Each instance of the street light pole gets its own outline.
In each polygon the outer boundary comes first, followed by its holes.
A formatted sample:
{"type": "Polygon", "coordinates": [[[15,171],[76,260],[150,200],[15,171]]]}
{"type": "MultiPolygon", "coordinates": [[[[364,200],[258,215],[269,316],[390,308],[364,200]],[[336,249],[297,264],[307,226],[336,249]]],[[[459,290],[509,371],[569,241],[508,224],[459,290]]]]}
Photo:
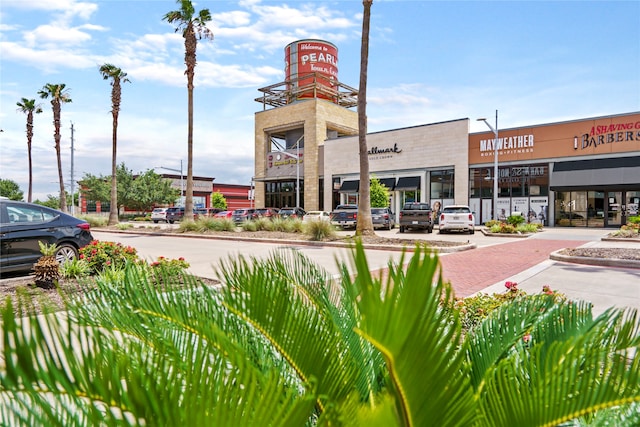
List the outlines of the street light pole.
{"type": "Polygon", "coordinates": [[[494,156],[494,169],[493,192],[493,204],[494,218],[497,222],[498,218],[497,200],[498,196],[498,110],[496,110],[495,128],[484,118],[478,118],[477,121],[483,121],[491,130],[494,134],[495,139],[493,144],[494,156]]]}
{"type": "Polygon", "coordinates": [[[158,166],[158,168],[180,173],[180,179],[181,193],[180,198],[181,202],[181,204],[184,196],[184,183],[183,166],[183,162],[184,161],[180,160],[180,169],[178,170],[179,169],[170,168],[162,166],[158,166]]]}

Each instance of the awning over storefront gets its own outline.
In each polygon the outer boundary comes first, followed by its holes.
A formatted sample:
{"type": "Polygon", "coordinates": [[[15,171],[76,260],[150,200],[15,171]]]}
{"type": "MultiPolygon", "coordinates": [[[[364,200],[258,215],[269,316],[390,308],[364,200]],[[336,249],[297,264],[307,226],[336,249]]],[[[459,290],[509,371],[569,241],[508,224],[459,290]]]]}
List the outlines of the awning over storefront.
{"type": "Polygon", "coordinates": [[[395,178],[382,178],[384,179],[379,179],[379,182],[383,185],[390,191],[394,191],[396,180],[395,178]]]}
{"type": "Polygon", "coordinates": [[[396,191],[409,191],[416,190],[420,189],[420,177],[416,176],[417,177],[403,177],[399,178],[395,188],[396,191]]]}
{"type": "Polygon", "coordinates": [[[352,180],[350,181],[343,181],[339,190],[339,192],[347,192],[351,193],[358,192],[359,188],[359,180],[352,180]]]}
{"type": "Polygon", "coordinates": [[[550,187],[552,191],[569,191],[579,189],[597,190],[614,189],[622,190],[640,188],[640,156],[632,157],[601,159],[593,159],[577,161],[559,162],[554,164],[550,179],[550,187]]]}

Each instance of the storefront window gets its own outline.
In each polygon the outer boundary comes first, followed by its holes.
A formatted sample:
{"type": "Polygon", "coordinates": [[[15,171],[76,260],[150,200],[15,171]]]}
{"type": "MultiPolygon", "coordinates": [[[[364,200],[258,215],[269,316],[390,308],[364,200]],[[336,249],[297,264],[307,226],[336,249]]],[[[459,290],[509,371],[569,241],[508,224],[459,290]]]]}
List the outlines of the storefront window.
{"type": "Polygon", "coordinates": [[[489,168],[478,168],[470,170],[470,198],[491,198],[493,191],[493,170],[489,168]]]}
{"type": "Polygon", "coordinates": [[[454,172],[451,168],[446,170],[438,170],[430,172],[430,195],[431,199],[445,199],[454,198],[454,172]]]}
{"type": "MultiPolygon", "coordinates": [[[[290,181],[268,182],[265,187],[265,203],[266,207],[274,207],[279,208],[287,206],[291,207],[296,205],[296,180],[290,181]]],[[[301,207],[304,207],[304,181],[300,179],[300,203],[301,207]]]]}
{"type": "Polygon", "coordinates": [[[406,203],[415,202],[419,202],[420,200],[420,190],[413,190],[409,191],[405,191],[401,192],[402,196],[401,201],[402,199],[402,204],[406,203]]]}
{"type": "Polygon", "coordinates": [[[557,192],[555,202],[555,223],[559,226],[586,226],[587,210],[587,191],[579,191],[577,192],[557,192]]]}

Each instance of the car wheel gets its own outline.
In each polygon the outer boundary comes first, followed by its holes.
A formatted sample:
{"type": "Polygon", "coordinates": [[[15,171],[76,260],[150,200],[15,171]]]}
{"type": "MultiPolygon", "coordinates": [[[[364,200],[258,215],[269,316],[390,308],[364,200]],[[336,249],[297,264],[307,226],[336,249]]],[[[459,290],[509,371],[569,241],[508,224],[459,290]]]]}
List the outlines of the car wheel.
{"type": "Polygon", "coordinates": [[[173,224],[175,222],[173,220],[169,220],[168,222],[169,224],[173,224]]]}
{"type": "Polygon", "coordinates": [[[428,227],[427,230],[428,233],[432,233],[433,231],[433,227],[431,226],[432,227],[428,227]]]}
{"type": "Polygon", "coordinates": [[[404,226],[400,226],[399,228],[399,232],[402,233],[406,232],[405,231],[405,227],[404,226]]]}
{"type": "Polygon", "coordinates": [[[73,245],[69,244],[62,244],[58,246],[56,251],[55,256],[56,261],[61,265],[69,261],[75,260],[78,256],[78,251],[73,245]]]}
{"type": "Polygon", "coordinates": [[[153,223],[156,224],[160,221],[157,220],[153,220],[153,223]]]}
{"type": "Polygon", "coordinates": [[[469,230],[469,234],[474,234],[475,232],[474,228],[472,228],[469,230]]]}

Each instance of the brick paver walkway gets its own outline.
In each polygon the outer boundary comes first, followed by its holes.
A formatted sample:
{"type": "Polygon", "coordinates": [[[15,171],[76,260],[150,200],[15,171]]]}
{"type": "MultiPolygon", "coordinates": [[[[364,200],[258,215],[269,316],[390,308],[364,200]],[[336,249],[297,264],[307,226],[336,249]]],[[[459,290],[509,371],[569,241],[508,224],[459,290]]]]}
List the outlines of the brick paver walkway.
{"type": "Polygon", "coordinates": [[[522,239],[517,241],[448,254],[440,257],[443,279],[452,283],[456,297],[465,297],[530,268],[548,259],[551,252],[564,248],[573,248],[583,245],[587,241],[566,240],[522,239]]]}

